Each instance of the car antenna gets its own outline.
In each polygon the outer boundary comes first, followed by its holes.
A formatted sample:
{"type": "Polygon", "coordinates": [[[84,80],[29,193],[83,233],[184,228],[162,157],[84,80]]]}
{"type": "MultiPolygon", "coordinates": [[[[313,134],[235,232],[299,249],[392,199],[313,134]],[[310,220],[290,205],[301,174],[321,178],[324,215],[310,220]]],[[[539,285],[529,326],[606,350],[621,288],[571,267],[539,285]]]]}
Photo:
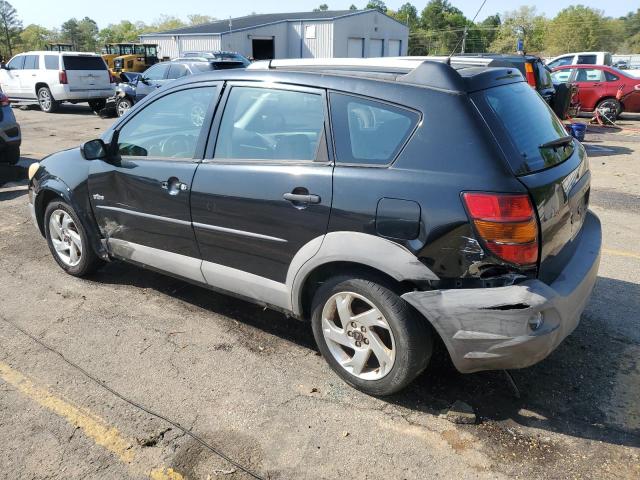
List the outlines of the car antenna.
{"type": "MultiPolygon", "coordinates": [[[[466,38],[468,28],[468,24],[464,29],[462,37],[459,40],[447,58],[445,62],[448,65],[452,64],[451,63],[451,58],[456,51],[462,41],[466,38]]],[[[484,0],[478,9],[476,13],[470,23],[474,23],[477,17],[484,6],[488,0],[484,0]]]]}

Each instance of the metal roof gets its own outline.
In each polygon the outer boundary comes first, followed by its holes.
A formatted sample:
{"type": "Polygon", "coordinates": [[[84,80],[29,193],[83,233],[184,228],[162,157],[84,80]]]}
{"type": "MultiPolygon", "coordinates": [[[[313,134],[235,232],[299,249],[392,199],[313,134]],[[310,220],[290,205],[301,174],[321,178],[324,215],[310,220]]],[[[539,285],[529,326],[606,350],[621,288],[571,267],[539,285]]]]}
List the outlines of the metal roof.
{"type": "Polygon", "coordinates": [[[342,17],[377,11],[376,9],[368,9],[366,10],[347,10],[306,12],[284,13],[258,14],[235,18],[220,20],[214,22],[169,30],[144,34],[140,37],[162,35],[194,35],[221,34],[258,27],[271,24],[283,22],[333,20],[342,17]]]}

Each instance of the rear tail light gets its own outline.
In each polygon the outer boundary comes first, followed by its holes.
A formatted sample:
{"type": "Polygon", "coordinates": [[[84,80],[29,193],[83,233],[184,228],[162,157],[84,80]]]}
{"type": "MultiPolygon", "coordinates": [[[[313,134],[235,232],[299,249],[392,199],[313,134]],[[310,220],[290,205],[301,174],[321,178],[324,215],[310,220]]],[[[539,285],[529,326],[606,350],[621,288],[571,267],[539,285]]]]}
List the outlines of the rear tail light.
{"type": "Polygon", "coordinates": [[[465,192],[463,196],[464,204],[478,234],[489,251],[504,261],[518,265],[532,265],[536,263],[538,258],[538,228],[534,210],[528,195],[465,192]]]}
{"type": "Polygon", "coordinates": [[[531,63],[525,62],[525,70],[527,83],[531,86],[535,88],[536,88],[536,81],[534,73],[533,66],[531,63]]]}
{"type": "Polygon", "coordinates": [[[634,90],[639,91],[640,91],[640,84],[638,84],[634,86],[634,90]]]}
{"type": "Polygon", "coordinates": [[[4,107],[10,105],[10,101],[8,96],[3,93],[0,92],[0,106],[4,107]]]}
{"type": "Polygon", "coordinates": [[[68,82],[67,75],[65,70],[61,70],[60,72],[59,70],[59,83],[62,84],[68,84],[68,82]]]}

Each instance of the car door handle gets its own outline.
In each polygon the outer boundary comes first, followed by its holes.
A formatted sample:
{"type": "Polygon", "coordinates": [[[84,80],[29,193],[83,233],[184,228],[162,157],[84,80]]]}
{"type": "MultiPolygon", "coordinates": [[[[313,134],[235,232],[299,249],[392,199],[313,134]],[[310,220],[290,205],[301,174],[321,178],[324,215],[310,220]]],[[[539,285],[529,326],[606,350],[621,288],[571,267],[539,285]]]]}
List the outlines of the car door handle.
{"type": "Polygon", "coordinates": [[[187,191],[189,186],[185,183],[181,182],[175,177],[171,177],[169,180],[161,182],[161,188],[167,190],[170,195],[176,195],[182,191],[187,191]]]}
{"type": "Polygon", "coordinates": [[[301,204],[317,204],[321,202],[321,197],[317,195],[313,194],[305,194],[285,193],[283,196],[284,199],[291,202],[301,204]]]}

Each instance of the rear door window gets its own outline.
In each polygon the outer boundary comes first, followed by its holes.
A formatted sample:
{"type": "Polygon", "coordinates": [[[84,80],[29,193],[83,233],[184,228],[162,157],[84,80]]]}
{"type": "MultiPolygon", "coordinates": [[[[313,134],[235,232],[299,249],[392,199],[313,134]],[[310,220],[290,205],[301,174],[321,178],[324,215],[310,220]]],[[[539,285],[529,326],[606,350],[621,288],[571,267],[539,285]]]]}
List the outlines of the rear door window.
{"type": "Polygon", "coordinates": [[[603,81],[603,73],[600,69],[579,68],[576,77],[575,82],[599,82],[603,81]]]}
{"type": "Polygon", "coordinates": [[[573,152],[573,142],[568,143],[565,147],[551,148],[540,146],[568,135],[564,127],[552,110],[537,92],[522,82],[487,89],[473,94],[473,100],[477,104],[490,125],[495,125],[497,129],[509,138],[517,151],[519,155],[508,156],[508,161],[516,174],[521,174],[538,171],[560,163],[567,159],[573,152]]]}
{"type": "Polygon", "coordinates": [[[619,77],[608,71],[604,71],[604,74],[607,82],[618,81],[619,79],[619,77]]]}
{"type": "Polygon", "coordinates": [[[56,55],[46,55],[44,56],[45,68],[48,70],[58,70],[59,68],[59,57],[56,55]]]}
{"type": "Polygon", "coordinates": [[[597,64],[597,56],[595,55],[578,55],[578,59],[577,63],[580,64],[597,64]]]}
{"type": "Polygon", "coordinates": [[[384,165],[392,162],[404,145],[417,124],[420,117],[416,112],[396,106],[351,95],[332,93],[330,97],[332,127],[338,163],[353,164],[384,165]]]}
{"type": "Polygon", "coordinates": [[[107,70],[107,66],[101,57],[89,56],[81,56],[63,55],[64,69],[67,70],[107,70]]]}
{"type": "Polygon", "coordinates": [[[188,75],[188,70],[186,66],[182,64],[172,64],[169,69],[169,72],[167,78],[170,79],[175,79],[188,75]]]}
{"type": "Polygon", "coordinates": [[[267,88],[233,87],[226,103],[219,130],[214,157],[223,159],[312,161],[317,159],[324,132],[324,99],[321,94],[308,92],[267,88]]]}
{"type": "Polygon", "coordinates": [[[576,69],[561,69],[563,70],[558,70],[552,73],[552,78],[554,82],[559,83],[564,83],[568,82],[572,74],[575,70],[576,69]]]}
{"type": "Polygon", "coordinates": [[[39,56],[37,55],[26,55],[25,58],[24,65],[23,69],[38,69],[39,67],[39,56]]]}

